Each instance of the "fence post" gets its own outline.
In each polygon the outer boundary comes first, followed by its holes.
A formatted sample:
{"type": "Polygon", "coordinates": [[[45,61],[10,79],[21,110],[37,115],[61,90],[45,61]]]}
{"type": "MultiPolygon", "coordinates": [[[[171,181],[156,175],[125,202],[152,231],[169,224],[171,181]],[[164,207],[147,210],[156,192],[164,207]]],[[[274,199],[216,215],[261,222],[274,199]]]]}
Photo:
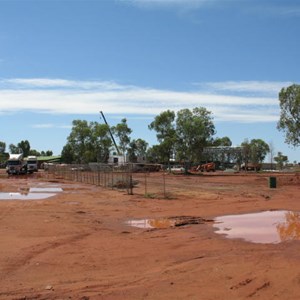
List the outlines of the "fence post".
{"type": "Polygon", "coordinates": [[[166,185],[165,178],[165,174],[163,171],[163,184],[164,198],[168,197],[166,195],[166,185]]]}
{"type": "Polygon", "coordinates": [[[132,175],[130,172],[129,179],[129,195],[133,195],[133,184],[132,175]]]}
{"type": "Polygon", "coordinates": [[[147,191],[147,172],[145,171],[144,175],[145,173],[145,194],[146,196],[148,192],[147,191]]]}

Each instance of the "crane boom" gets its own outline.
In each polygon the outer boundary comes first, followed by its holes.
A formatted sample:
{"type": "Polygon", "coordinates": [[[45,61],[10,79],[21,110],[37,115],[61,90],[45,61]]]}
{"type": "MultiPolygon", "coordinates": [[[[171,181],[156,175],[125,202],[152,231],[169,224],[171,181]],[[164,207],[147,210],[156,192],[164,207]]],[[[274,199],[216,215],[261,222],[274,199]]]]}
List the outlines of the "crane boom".
{"type": "Polygon", "coordinates": [[[119,149],[117,145],[110,129],[110,127],[107,122],[105,117],[102,111],[100,111],[100,115],[101,114],[103,119],[105,123],[108,127],[111,138],[117,151],[118,155],[120,155],[120,153],[119,149]]]}

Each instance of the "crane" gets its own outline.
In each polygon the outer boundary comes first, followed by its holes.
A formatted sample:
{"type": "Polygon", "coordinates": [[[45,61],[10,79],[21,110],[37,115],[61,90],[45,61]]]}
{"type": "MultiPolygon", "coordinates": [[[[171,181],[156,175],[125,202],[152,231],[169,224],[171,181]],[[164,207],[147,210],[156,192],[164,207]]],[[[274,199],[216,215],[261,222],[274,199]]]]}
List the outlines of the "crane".
{"type": "Polygon", "coordinates": [[[107,122],[105,117],[102,111],[100,111],[100,113],[105,123],[108,127],[111,138],[117,151],[118,155],[122,155],[121,154],[117,145],[110,129],[110,127],[107,122]]]}

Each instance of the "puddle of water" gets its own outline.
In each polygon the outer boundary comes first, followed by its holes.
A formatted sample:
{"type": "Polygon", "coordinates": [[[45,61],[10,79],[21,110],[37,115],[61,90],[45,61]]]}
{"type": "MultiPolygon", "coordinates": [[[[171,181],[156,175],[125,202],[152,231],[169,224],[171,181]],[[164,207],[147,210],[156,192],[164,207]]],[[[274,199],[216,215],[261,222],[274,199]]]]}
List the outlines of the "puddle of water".
{"type": "Polygon", "coordinates": [[[272,243],[274,244],[290,240],[300,240],[300,212],[284,211],[266,211],[264,212],[247,214],[223,216],[215,218],[213,227],[217,229],[216,233],[223,234],[228,238],[233,239],[243,239],[250,242],[257,243],[272,243]]]}
{"type": "Polygon", "coordinates": [[[175,225],[175,220],[167,219],[142,219],[140,220],[130,220],[126,222],[127,225],[144,229],[148,229],[152,228],[161,229],[172,227],[176,226],[175,225]]]}
{"type": "Polygon", "coordinates": [[[34,188],[30,188],[29,191],[29,192],[33,193],[40,192],[40,193],[42,192],[46,193],[51,192],[51,193],[62,192],[63,190],[62,188],[56,187],[38,187],[40,188],[35,187],[34,188]]]}
{"type": "Polygon", "coordinates": [[[52,197],[56,195],[56,193],[16,193],[0,193],[0,200],[37,200],[46,199],[50,197],[52,197]]]}
{"type": "Polygon", "coordinates": [[[59,186],[61,185],[54,184],[50,184],[50,185],[43,183],[39,183],[38,182],[37,187],[25,187],[19,188],[20,192],[0,192],[0,200],[40,200],[49,198],[54,196],[58,193],[63,191],[63,189],[59,186]]]}

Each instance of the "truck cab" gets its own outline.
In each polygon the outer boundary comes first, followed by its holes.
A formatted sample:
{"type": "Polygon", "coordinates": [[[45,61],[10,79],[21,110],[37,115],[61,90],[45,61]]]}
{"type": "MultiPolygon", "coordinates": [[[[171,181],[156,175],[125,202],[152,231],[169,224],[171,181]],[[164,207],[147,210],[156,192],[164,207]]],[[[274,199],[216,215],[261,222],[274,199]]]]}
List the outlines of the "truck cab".
{"type": "Polygon", "coordinates": [[[24,163],[23,158],[23,154],[10,154],[9,158],[6,165],[6,171],[8,174],[9,175],[13,175],[26,174],[27,172],[27,165],[24,163]]]}
{"type": "Polygon", "coordinates": [[[36,172],[38,172],[38,164],[37,157],[35,156],[28,156],[27,161],[27,172],[31,173],[36,172]]]}

